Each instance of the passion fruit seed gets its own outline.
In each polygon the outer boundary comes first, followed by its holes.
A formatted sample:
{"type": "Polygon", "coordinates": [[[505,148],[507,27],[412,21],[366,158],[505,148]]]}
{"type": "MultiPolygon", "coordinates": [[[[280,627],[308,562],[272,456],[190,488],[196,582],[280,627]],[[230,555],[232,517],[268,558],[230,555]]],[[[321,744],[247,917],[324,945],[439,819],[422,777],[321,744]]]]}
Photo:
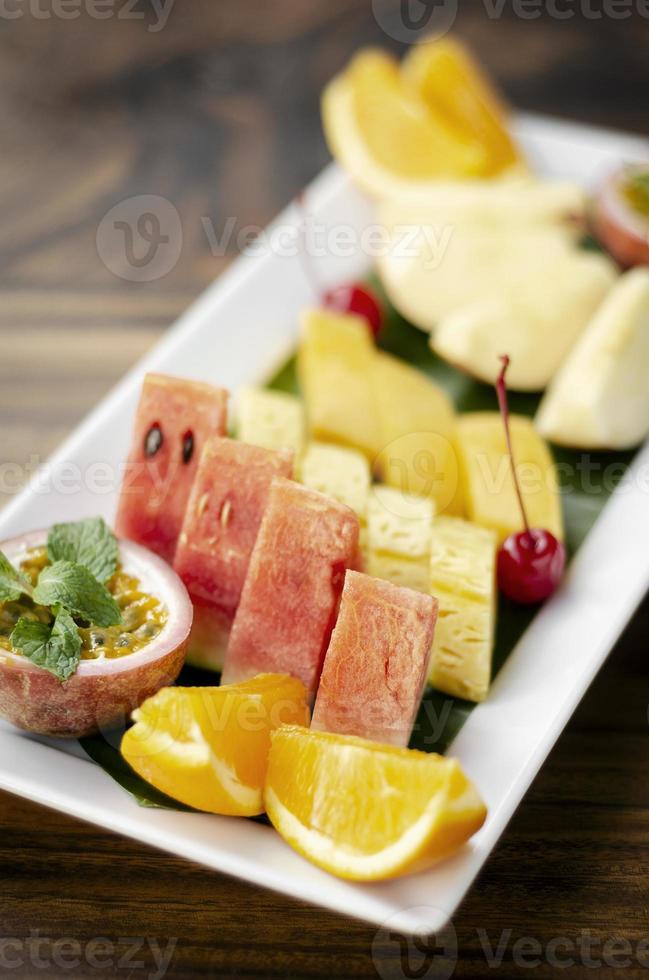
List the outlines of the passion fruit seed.
{"type": "Polygon", "coordinates": [[[194,438],[192,430],[188,430],[184,435],[182,441],[182,459],[184,464],[188,464],[193,455],[194,449],[194,438]]]}
{"type": "Polygon", "coordinates": [[[156,455],[163,445],[164,439],[161,427],[156,421],[149,429],[144,440],[144,452],[146,457],[150,458],[156,455]]]}

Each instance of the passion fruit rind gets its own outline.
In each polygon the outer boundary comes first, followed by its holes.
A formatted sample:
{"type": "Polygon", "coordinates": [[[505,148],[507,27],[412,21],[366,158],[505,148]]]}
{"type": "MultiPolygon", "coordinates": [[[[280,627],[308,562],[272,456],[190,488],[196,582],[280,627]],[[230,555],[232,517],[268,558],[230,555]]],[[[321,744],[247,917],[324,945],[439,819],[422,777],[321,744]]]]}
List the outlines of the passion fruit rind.
{"type": "MultiPolygon", "coordinates": [[[[167,621],[160,633],[139,651],[116,659],[83,660],[74,676],[64,683],[17,653],[0,650],[0,716],[18,727],[35,734],[65,738],[79,738],[116,728],[124,724],[134,709],[161,688],[174,683],[184,663],[192,621],[192,605],[184,585],[174,571],[160,558],[141,546],[123,539],[119,543],[121,565],[140,580],[146,590],[160,599],[168,611],[167,621]]],[[[3,542],[0,548],[14,564],[18,564],[29,550],[46,542],[47,531],[40,530],[3,542]]]]}

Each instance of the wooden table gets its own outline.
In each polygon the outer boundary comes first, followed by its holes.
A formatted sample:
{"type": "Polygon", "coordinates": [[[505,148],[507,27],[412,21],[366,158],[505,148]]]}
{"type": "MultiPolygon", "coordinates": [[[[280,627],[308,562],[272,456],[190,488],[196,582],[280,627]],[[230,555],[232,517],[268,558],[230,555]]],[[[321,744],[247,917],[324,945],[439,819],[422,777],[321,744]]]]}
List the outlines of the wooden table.
{"type": "MultiPolygon", "coordinates": [[[[241,225],[264,223],[325,164],[327,153],[319,129],[317,98],[322,85],[359,45],[370,42],[402,48],[380,31],[366,0],[282,0],[241,3],[185,0],[156,34],[142,21],[38,18],[0,19],[1,249],[0,502],[10,494],[233,256],[212,254],[200,218],[207,215],[217,229],[233,215],[241,225]],[[182,216],[185,245],[176,267],[157,282],[135,283],[113,275],[97,254],[95,235],[102,216],[122,199],[150,192],[168,197],[182,216]]],[[[438,976],[406,969],[395,943],[385,940],[370,950],[375,930],[192,866],[9,796],[0,795],[0,935],[23,944],[0,949],[8,959],[22,956],[23,965],[6,971],[11,976],[140,976],[155,972],[153,954],[124,945],[101,949],[92,967],[59,940],[68,937],[84,945],[92,938],[176,940],[168,975],[179,977],[373,977],[438,976]]],[[[633,945],[632,964],[622,971],[625,977],[643,976],[637,943],[648,935],[649,803],[646,649],[649,606],[644,605],[570,724],[455,920],[460,952],[456,977],[518,976],[531,972],[515,964],[514,942],[531,936],[543,949],[534,977],[592,976],[583,943],[592,936],[592,957],[601,959],[604,941],[620,938],[633,945]],[[575,963],[564,970],[554,966],[547,944],[562,937],[583,947],[570,955],[559,943],[557,955],[575,963]],[[483,946],[503,942],[501,966],[488,965],[483,946]]],[[[457,24],[516,104],[529,109],[647,132],[649,21],[636,13],[630,20],[592,17],[521,19],[509,13],[494,21],[479,3],[463,5],[457,24]]],[[[597,976],[620,976],[620,970],[603,964],[597,976]]]]}

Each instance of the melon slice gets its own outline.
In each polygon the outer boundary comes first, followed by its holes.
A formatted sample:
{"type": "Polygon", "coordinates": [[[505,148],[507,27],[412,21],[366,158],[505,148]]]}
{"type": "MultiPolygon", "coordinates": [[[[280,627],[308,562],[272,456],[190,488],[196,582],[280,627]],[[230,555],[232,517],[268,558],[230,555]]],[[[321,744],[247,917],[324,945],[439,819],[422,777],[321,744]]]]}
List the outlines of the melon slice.
{"type": "Polygon", "coordinates": [[[276,476],[290,477],[294,459],[289,451],[274,451],[224,438],[215,438],[208,442],[203,452],[188,505],[174,560],[174,568],[185,584],[195,606],[195,621],[190,642],[190,659],[203,665],[207,662],[217,669],[222,666],[223,646],[239,602],[252,551],[266,505],[271,481],[276,476]]]}
{"type": "Polygon", "coordinates": [[[244,386],[238,391],[236,407],[236,435],[239,440],[273,450],[287,449],[293,451],[297,457],[302,451],[305,437],[305,426],[304,409],[300,399],[287,393],[250,386],[244,386]]]}
{"type": "Polygon", "coordinates": [[[490,685],[497,605],[496,568],[497,539],[495,532],[459,519],[439,518],[433,525],[431,556],[430,588],[440,604],[428,679],[432,686],[451,695],[478,702],[485,699],[490,685]]]}
{"type": "Polygon", "coordinates": [[[357,448],[372,460],[379,447],[380,435],[375,411],[371,373],[375,350],[370,328],[366,320],[360,316],[339,314],[312,309],[305,314],[302,325],[302,335],[298,352],[298,374],[303,395],[311,438],[357,448]]]}
{"type": "Polygon", "coordinates": [[[115,522],[117,536],[133,540],[149,548],[171,563],[173,558],[185,511],[203,447],[211,436],[226,434],[228,392],[210,385],[159,374],[146,374],[135,419],[132,444],[128,459],[115,522]]]}
{"type": "Polygon", "coordinates": [[[377,352],[373,367],[374,394],[381,435],[381,447],[375,461],[375,471],[382,481],[401,490],[432,498],[439,512],[462,513],[457,464],[453,445],[455,421],[455,412],[452,404],[445,392],[419,370],[388,354],[377,352]]]}
{"type": "Polygon", "coordinates": [[[365,456],[354,450],[318,442],[310,442],[297,467],[297,475],[300,482],[313,489],[330,496],[354,510],[362,524],[366,522],[368,501],[371,479],[369,465],[365,456]]]}
{"type": "Polygon", "coordinates": [[[435,598],[350,570],[346,576],[338,618],[325,660],[313,714],[312,728],[321,731],[364,737],[378,742],[405,747],[409,741],[427,677],[438,605],[435,598]]]}
{"type": "MultiPolygon", "coordinates": [[[[522,530],[522,519],[516,495],[501,417],[497,412],[465,413],[459,417],[457,427],[457,446],[466,512],[471,521],[495,530],[501,544],[508,535],[522,530]]],[[[511,415],[511,432],[515,461],[528,516],[531,527],[547,529],[559,539],[563,540],[563,521],[555,466],[547,445],[527,417],[511,415]]]]}
{"type": "Polygon", "coordinates": [[[358,555],[359,521],[351,509],[315,491],[288,480],[276,478],[270,488],[267,506],[252,555],[230,638],[223,673],[223,683],[235,683],[265,672],[289,673],[303,681],[310,694],[314,695],[334,621],[346,569],[354,565],[358,555]]]}

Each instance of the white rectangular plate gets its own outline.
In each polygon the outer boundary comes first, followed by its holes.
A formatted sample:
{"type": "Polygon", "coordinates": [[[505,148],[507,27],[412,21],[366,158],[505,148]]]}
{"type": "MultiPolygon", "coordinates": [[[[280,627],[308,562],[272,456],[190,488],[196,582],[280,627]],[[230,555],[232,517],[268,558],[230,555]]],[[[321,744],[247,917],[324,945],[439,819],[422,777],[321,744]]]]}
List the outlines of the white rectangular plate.
{"type": "MultiPolygon", "coordinates": [[[[450,749],[479,787],[490,809],[487,823],[463,853],[429,873],[365,887],[340,881],[312,866],[290,850],[272,829],[250,821],[139,808],[101,769],[81,755],[78,746],[31,738],[0,722],[0,788],[224,872],[334,910],[408,932],[438,932],[453,913],[508,822],[545,758],[649,585],[649,552],[641,543],[649,539],[649,508],[646,493],[649,451],[646,447],[638,456],[622,488],[615,493],[573,563],[564,588],[537,616],[497,677],[489,700],[474,710],[450,749]]],[[[117,387],[71,436],[32,483],[0,516],[0,539],[53,522],[101,513],[111,521],[115,504],[115,487],[99,493],[94,463],[108,464],[116,473],[125,455],[143,370],[152,369],[219,383],[235,391],[241,383],[267,379],[294,346],[299,312],[312,298],[299,258],[268,249],[265,254],[243,257],[207,291],[147,357],[117,387]]],[[[591,186],[619,160],[649,159],[649,143],[641,139],[541,118],[521,117],[517,133],[541,174],[575,179],[591,186]]],[[[333,165],[314,182],[308,196],[309,213],[326,226],[351,225],[358,233],[372,221],[372,209],[333,165]]],[[[367,260],[359,251],[354,256],[319,259],[325,278],[337,282],[367,271],[367,260]]],[[[290,211],[279,217],[269,231],[296,219],[290,211]]]]}

